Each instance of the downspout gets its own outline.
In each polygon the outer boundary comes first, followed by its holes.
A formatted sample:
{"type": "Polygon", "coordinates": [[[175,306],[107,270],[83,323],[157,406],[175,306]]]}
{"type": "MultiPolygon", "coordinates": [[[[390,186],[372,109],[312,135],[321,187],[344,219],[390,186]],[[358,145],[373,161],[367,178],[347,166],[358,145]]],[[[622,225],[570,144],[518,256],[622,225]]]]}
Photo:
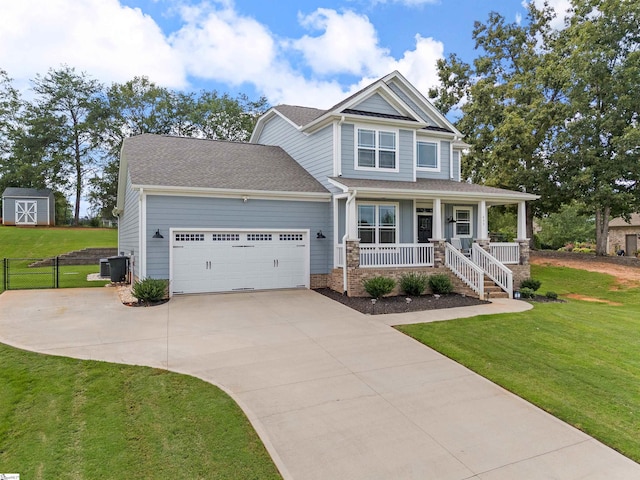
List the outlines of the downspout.
{"type": "Polygon", "coordinates": [[[338,123],[338,135],[336,147],[337,155],[336,153],[338,164],[338,169],[337,173],[338,177],[342,177],[342,169],[341,146],[341,137],[342,139],[341,131],[341,127],[345,120],[345,116],[343,115],[338,123]]]}
{"type": "Polygon", "coordinates": [[[355,189],[350,194],[345,204],[345,234],[342,240],[344,252],[343,255],[343,294],[346,295],[347,293],[347,259],[346,240],[349,236],[348,214],[349,210],[349,206],[352,201],[356,198],[357,192],[355,189]]]}

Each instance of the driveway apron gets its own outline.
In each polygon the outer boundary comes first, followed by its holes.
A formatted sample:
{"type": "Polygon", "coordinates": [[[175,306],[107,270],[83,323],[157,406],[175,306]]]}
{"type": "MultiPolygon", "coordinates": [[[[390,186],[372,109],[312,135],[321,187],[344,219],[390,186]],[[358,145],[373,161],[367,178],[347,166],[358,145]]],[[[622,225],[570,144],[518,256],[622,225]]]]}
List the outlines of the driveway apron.
{"type": "Polygon", "coordinates": [[[21,348],[56,355],[164,368],[196,376],[221,387],[240,404],[262,439],[284,478],[297,480],[378,479],[496,480],[501,479],[640,479],[640,466],[618,453],[438,353],[391,328],[385,323],[406,323],[523,309],[524,302],[504,302],[450,313],[423,312],[406,316],[365,316],[312,291],[298,290],[176,297],[166,304],[150,308],[132,308],[121,305],[113,288],[13,291],[0,294],[0,341],[21,348]]]}

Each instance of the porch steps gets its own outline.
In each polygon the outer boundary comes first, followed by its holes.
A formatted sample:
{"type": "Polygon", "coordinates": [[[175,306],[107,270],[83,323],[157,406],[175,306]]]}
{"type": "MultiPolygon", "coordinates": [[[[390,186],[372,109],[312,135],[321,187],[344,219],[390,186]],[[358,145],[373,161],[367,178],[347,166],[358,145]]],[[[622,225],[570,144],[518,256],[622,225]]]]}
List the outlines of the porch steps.
{"type": "Polygon", "coordinates": [[[490,279],[485,276],[484,281],[484,289],[485,295],[487,299],[500,298],[509,298],[508,293],[503,290],[490,279]]]}

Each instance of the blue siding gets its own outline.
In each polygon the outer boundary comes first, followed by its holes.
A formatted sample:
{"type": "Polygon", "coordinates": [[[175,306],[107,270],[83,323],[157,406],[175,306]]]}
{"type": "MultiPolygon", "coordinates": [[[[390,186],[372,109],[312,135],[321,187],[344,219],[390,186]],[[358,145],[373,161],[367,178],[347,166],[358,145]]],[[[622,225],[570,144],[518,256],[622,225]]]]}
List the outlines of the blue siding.
{"type": "Polygon", "coordinates": [[[307,202],[268,200],[250,200],[245,203],[242,199],[171,196],[152,196],[147,197],[147,254],[147,276],[155,278],[169,278],[169,237],[168,233],[170,228],[191,228],[195,230],[202,228],[243,228],[310,229],[310,251],[311,259],[310,274],[325,274],[330,272],[333,260],[332,240],[333,234],[329,202],[307,202]],[[158,227],[163,233],[164,239],[150,239],[158,227]],[[319,230],[323,231],[326,239],[317,239],[316,235],[319,230]]]}
{"type": "MultiPolygon", "coordinates": [[[[126,256],[133,255],[139,257],[140,252],[139,237],[139,220],[140,216],[138,198],[138,192],[133,190],[129,176],[127,174],[127,181],[125,194],[123,211],[119,218],[118,225],[119,251],[124,252],[126,256]]],[[[134,275],[139,276],[139,272],[134,271],[134,275]]]]}
{"type": "Polygon", "coordinates": [[[433,118],[428,115],[427,112],[420,108],[395,82],[390,82],[392,83],[388,84],[389,88],[396,94],[406,103],[410,106],[412,110],[416,112],[423,120],[431,126],[438,126],[438,123],[435,122],[433,118]]]}
{"type": "Polygon", "coordinates": [[[449,218],[453,217],[453,211],[454,207],[470,207],[472,211],[472,238],[462,238],[461,241],[463,248],[469,248],[474,239],[477,238],[478,224],[477,226],[478,205],[475,204],[454,203],[456,204],[444,204],[444,223],[445,221],[444,235],[447,240],[450,240],[452,236],[454,236],[454,224],[447,222],[449,218]]]}
{"type": "MultiPolygon", "coordinates": [[[[450,141],[441,141],[426,137],[417,137],[417,141],[430,141],[438,143],[438,150],[440,165],[440,172],[435,172],[416,170],[416,178],[426,178],[450,180],[450,141]]],[[[453,179],[457,180],[457,168],[454,164],[454,175],[453,179]]]]}
{"type": "Polygon", "coordinates": [[[453,153],[453,179],[457,181],[461,181],[460,174],[461,170],[460,169],[460,163],[461,155],[460,151],[454,150],[453,153]]]}
{"type": "Polygon", "coordinates": [[[16,201],[36,201],[36,225],[55,225],[55,202],[52,194],[51,197],[46,198],[40,197],[10,197],[8,196],[3,198],[3,223],[7,225],[14,225],[16,220],[16,201]]]}
{"type": "Polygon", "coordinates": [[[413,131],[409,130],[399,130],[398,140],[398,158],[399,172],[374,171],[368,170],[356,170],[354,162],[355,156],[355,125],[344,123],[341,129],[342,176],[349,178],[361,178],[382,180],[413,181],[413,168],[414,156],[413,131]]]}
{"type": "Polygon", "coordinates": [[[310,135],[306,135],[300,132],[288,122],[276,115],[265,125],[257,142],[266,145],[276,145],[281,147],[327,189],[334,190],[333,186],[329,184],[327,178],[333,175],[333,127],[330,125],[310,135]]]}
{"type": "Polygon", "coordinates": [[[412,200],[401,200],[399,208],[400,209],[399,216],[399,226],[400,230],[399,241],[401,243],[414,243],[416,240],[413,233],[414,217],[415,213],[412,200]]]}
{"type": "Polygon", "coordinates": [[[352,109],[370,112],[385,114],[396,115],[402,114],[399,112],[386,101],[380,94],[376,93],[368,98],[352,107],[352,109]]]}

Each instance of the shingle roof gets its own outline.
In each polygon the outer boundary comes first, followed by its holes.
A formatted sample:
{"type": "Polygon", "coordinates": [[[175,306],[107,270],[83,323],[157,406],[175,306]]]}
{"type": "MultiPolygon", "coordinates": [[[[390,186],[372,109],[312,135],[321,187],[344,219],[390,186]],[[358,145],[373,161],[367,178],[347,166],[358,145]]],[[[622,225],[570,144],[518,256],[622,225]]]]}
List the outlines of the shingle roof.
{"type": "Polygon", "coordinates": [[[640,226],[640,214],[636,213],[631,214],[630,223],[627,223],[624,219],[620,217],[612,219],[609,223],[609,228],[614,227],[625,227],[640,226]]]}
{"type": "Polygon", "coordinates": [[[7,187],[4,191],[2,195],[4,197],[47,197],[52,194],[52,190],[48,189],[35,189],[29,188],[11,187],[7,187]]]}
{"type": "Polygon", "coordinates": [[[129,170],[132,184],[137,185],[240,190],[247,191],[291,192],[328,193],[328,191],[296,162],[280,147],[255,144],[145,134],[125,139],[122,150],[122,158],[128,162],[129,170]]]}
{"type": "Polygon", "coordinates": [[[522,197],[523,200],[530,199],[533,195],[525,193],[463,182],[448,180],[418,178],[415,182],[411,181],[402,181],[359,179],[340,177],[332,177],[333,180],[349,188],[358,189],[367,189],[386,190],[390,192],[397,191],[432,192],[439,192],[453,194],[484,194],[490,196],[499,196],[522,197]]]}
{"type": "Polygon", "coordinates": [[[307,124],[326,113],[328,111],[309,107],[296,106],[284,104],[273,107],[279,112],[298,126],[303,126],[307,124]]]}

